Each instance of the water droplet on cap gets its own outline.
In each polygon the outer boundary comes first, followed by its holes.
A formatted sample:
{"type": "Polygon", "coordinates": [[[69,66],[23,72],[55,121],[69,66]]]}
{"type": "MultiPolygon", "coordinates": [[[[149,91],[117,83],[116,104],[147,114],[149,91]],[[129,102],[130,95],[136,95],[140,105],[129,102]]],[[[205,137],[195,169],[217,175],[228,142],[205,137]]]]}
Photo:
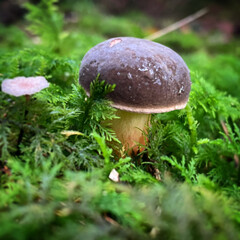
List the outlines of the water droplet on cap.
{"type": "Polygon", "coordinates": [[[132,79],[132,77],[131,73],[128,73],[127,75],[128,79],[132,79]]]}

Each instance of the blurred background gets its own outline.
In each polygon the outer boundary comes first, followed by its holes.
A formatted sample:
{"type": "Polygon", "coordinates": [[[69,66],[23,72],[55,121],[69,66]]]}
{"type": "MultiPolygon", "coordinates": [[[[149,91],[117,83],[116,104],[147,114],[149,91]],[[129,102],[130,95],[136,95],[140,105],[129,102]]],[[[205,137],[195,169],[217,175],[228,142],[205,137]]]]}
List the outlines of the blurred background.
{"type": "MultiPolygon", "coordinates": [[[[137,22],[145,27],[151,22],[153,29],[147,29],[150,31],[154,31],[154,27],[161,28],[171,23],[194,13],[202,8],[206,8],[209,10],[208,14],[194,24],[193,25],[195,31],[207,32],[212,31],[218,31],[224,35],[225,39],[240,35],[240,12],[239,1],[235,0],[223,1],[225,0],[170,0],[166,1],[162,0],[147,0],[149,1],[141,0],[59,0],[57,4],[61,7],[64,12],[66,20],[81,21],[82,14],[79,15],[84,4],[85,11],[88,4],[89,10],[96,11],[95,7],[104,14],[110,16],[116,16],[120,17],[127,16],[132,17],[132,20],[137,22]],[[148,22],[144,24],[145,20],[148,22]]],[[[23,5],[28,0],[1,0],[0,5],[0,20],[2,24],[7,25],[13,24],[24,18],[26,11],[23,5]]],[[[41,0],[30,0],[31,3],[38,4],[41,0]]],[[[101,19],[103,24],[105,19],[101,19]]]]}

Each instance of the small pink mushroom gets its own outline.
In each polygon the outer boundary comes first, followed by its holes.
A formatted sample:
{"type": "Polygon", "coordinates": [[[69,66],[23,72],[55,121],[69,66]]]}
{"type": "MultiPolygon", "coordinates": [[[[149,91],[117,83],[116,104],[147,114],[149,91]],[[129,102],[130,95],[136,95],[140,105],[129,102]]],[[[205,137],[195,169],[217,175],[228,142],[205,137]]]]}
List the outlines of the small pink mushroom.
{"type": "MultiPolygon", "coordinates": [[[[25,120],[28,113],[27,107],[30,101],[30,95],[31,95],[40,91],[45,88],[49,87],[49,84],[47,80],[42,76],[38,76],[36,77],[18,77],[11,79],[6,79],[1,83],[2,92],[18,97],[24,95],[26,100],[26,104],[24,112],[24,116],[23,118],[25,122],[25,120]]],[[[16,154],[19,155],[21,151],[20,152],[20,147],[19,147],[22,141],[24,133],[24,130],[21,126],[17,142],[17,149],[16,154]]]]}
{"type": "Polygon", "coordinates": [[[2,83],[1,88],[2,86],[2,91],[8,94],[18,97],[18,96],[27,95],[31,95],[40,91],[45,88],[49,87],[49,83],[48,82],[45,78],[41,76],[36,76],[38,77],[18,77],[11,79],[5,79],[2,83]]]}

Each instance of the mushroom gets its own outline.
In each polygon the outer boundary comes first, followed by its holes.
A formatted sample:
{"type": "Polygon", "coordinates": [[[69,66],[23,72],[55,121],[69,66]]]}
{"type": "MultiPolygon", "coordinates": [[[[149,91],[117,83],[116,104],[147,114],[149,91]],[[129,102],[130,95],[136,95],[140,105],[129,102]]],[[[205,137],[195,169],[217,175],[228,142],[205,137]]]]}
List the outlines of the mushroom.
{"type": "Polygon", "coordinates": [[[184,108],[187,104],[191,87],[190,74],[187,66],[181,57],[175,52],[169,48],[160,44],[147,40],[139,39],[131,37],[120,37],[107,40],[97,45],[88,51],[84,57],[81,64],[79,78],[80,83],[89,95],[90,89],[90,83],[100,74],[99,80],[104,80],[110,84],[116,84],[115,90],[107,96],[112,102],[112,106],[118,109],[117,114],[120,118],[112,121],[112,129],[115,130],[117,136],[129,154],[138,152],[143,150],[147,140],[144,136],[150,123],[150,118],[152,113],[162,113],[184,108]],[[136,143],[140,143],[143,147],[139,149],[136,143]]]}
{"type": "Polygon", "coordinates": [[[49,84],[45,78],[41,76],[36,76],[38,77],[18,77],[11,79],[5,79],[2,83],[1,88],[2,86],[2,91],[6,93],[14,96],[31,95],[40,91],[43,89],[48,87],[50,85],[49,84]]]}
{"type": "MultiPolygon", "coordinates": [[[[12,79],[7,79],[3,80],[2,85],[1,83],[2,92],[18,97],[24,95],[26,100],[26,104],[24,112],[23,120],[25,121],[28,112],[27,107],[27,106],[30,101],[30,95],[39,92],[43,89],[49,87],[49,84],[47,80],[42,76],[39,76],[35,77],[16,77],[12,79]]],[[[20,150],[19,146],[22,140],[23,136],[23,129],[21,126],[17,142],[17,152],[15,153],[19,154],[20,150]]]]}

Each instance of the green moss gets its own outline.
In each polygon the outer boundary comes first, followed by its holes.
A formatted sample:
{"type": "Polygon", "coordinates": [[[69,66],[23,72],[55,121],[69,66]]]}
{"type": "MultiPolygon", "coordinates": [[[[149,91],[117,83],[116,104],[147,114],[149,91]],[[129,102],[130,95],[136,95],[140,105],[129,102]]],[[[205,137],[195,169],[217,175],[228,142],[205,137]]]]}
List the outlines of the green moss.
{"type": "Polygon", "coordinates": [[[239,239],[240,215],[239,203],[240,197],[240,174],[237,159],[240,152],[240,108],[238,83],[239,79],[239,62],[237,54],[231,51],[233,45],[229,44],[223,55],[217,46],[209,52],[210,44],[192,33],[187,34],[175,33],[158,40],[181,49],[191,70],[192,88],[188,105],[184,110],[153,115],[148,135],[149,143],[145,151],[135,158],[114,155],[114,149],[122,146],[111,143],[111,139],[117,141],[115,134],[107,125],[102,126],[102,121],[115,118],[115,111],[105,97],[109,92],[114,91],[114,86],[107,85],[96,78],[91,87],[91,95],[87,96],[84,90],[78,83],[79,64],[84,54],[93,46],[108,37],[119,35],[125,35],[142,37],[146,35],[145,29],[133,21],[131,13],[120,16],[106,16],[89,1],[79,2],[77,10],[66,4],[63,9],[80,13],[76,23],[63,22],[63,12],[51,1],[42,0],[39,6],[28,5],[28,26],[23,22],[24,30],[29,26],[34,38],[28,37],[18,28],[0,26],[0,32],[7,33],[1,38],[0,51],[0,81],[18,76],[46,76],[51,86],[32,96],[27,107],[24,97],[14,97],[1,92],[0,99],[0,239],[7,239],[140,239],[239,239]],[[120,174],[120,183],[112,183],[108,177],[113,168],[120,174]],[[24,131],[21,145],[17,145],[20,129],[24,131]],[[155,179],[157,174],[161,181],[155,179]],[[24,116],[25,107],[28,113],[24,116]],[[36,38],[41,40],[34,42],[36,38]]]}

